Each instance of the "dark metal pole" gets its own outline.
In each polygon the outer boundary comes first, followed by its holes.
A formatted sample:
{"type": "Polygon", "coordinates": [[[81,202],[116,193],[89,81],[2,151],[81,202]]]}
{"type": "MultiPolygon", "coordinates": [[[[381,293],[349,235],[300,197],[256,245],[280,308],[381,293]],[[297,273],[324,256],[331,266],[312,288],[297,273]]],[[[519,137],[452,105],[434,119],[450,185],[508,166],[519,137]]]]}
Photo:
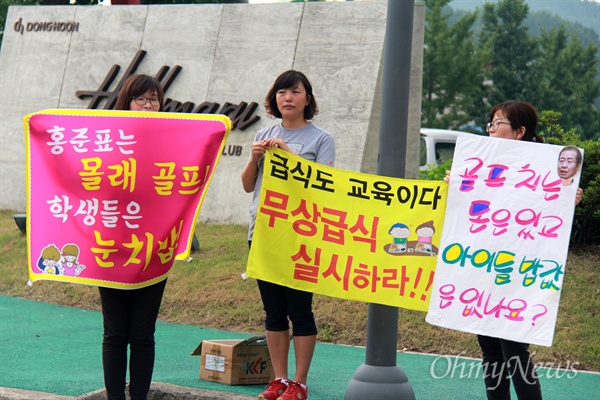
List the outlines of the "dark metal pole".
{"type": "MultiPolygon", "coordinates": [[[[408,124],[408,113],[414,4],[414,0],[388,0],[386,32],[384,47],[384,59],[383,82],[379,138],[379,151],[377,169],[377,174],[403,178],[405,174],[406,144],[408,124]]],[[[405,373],[396,363],[398,328],[398,308],[375,304],[369,304],[367,334],[366,361],[356,371],[345,392],[345,400],[362,400],[366,399],[389,400],[415,400],[414,392],[405,373]]]]}

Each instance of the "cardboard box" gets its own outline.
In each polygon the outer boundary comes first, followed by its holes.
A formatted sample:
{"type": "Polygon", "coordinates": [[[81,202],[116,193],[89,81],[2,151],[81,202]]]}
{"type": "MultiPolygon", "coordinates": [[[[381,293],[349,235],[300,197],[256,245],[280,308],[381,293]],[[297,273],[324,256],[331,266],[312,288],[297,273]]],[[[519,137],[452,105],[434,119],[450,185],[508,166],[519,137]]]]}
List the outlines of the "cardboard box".
{"type": "Polygon", "coordinates": [[[231,385],[266,384],[275,377],[266,341],[265,336],[256,336],[243,340],[203,340],[190,355],[201,355],[200,379],[231,385]]]}

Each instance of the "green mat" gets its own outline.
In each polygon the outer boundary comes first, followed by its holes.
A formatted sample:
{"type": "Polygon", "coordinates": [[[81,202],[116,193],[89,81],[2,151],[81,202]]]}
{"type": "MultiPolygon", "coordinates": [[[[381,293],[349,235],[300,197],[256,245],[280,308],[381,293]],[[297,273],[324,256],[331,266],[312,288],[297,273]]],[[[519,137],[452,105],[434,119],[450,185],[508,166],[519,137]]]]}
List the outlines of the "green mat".
{"type": "MultiPolygon", "coordinates": [[[[0,296],[0,386],[74,396],[91,392],[103,388],[101,356],[102,320],[100,313],[10,297],[0,296]]],[[[199,380],[199,357],[189,355],[201,341],[207,339],[239,339],[252,335],[169,323],[159,321],[156,334],[157,352],[153,381],[189,387],[256,396],[264,386],[230,386],[199,380]]],[[[459,400],[484,398],[484,387],[479,360],[408,353],[398,353],[397,363],[406,373],[417,399],[436,399],[459,400]]],[[[318,343],[309,376],[310,400],[343,399],[347,386],[357,369],[365,360],[365,348],[318,343]]],[[[592,399],[600,393],[600,374],[559,370],[541,370],[539,374],[545,400],[571,400],[592,399]]]]}

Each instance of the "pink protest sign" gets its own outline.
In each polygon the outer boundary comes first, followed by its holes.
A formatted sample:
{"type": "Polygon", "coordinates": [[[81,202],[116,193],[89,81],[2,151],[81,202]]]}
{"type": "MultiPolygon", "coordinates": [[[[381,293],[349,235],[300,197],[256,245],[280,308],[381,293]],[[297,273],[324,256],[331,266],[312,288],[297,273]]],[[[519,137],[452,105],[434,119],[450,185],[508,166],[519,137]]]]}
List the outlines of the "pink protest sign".
{"type": "Polygon", "coordinates": [[[426,320],[431,324],[462,331],[521,342],[550,346],[552,342],[566,267],[566,262],[577,191],[584,151],[572,146],[561,146],[469,135],[463,135],[458,139],[452,168],[447,205],[430,304],[426,320]]]}
{"type": "Polygon", "coordinates": [[[143,287],[165,279],[175,259],[188,259],[196,220],[205,194],[231,128],[228,117],[215,115],[93,110],[46,110],[25,116],[27,163],[27,227],[30,281],[45,279],[128,289],[143,287]]]}

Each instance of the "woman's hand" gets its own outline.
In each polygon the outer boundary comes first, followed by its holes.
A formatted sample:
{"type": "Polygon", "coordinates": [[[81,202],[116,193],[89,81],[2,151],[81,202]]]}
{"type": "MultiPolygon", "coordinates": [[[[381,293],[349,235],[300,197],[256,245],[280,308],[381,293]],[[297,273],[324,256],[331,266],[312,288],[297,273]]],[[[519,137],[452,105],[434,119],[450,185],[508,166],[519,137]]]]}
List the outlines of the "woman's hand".
{"type": "Polygon", "coordinates": [[[264,144],[265,140],[252,143],[251,148],[251,156],[248,162],[241,175],[243,188],[248,193],[254,191],[258,174],[259,172],[259,167],[258,163],[265,153],[266,149],[267,149],[264,144]]]}
{"type": "Polygon", "coordinates": [[[272,147],[280,148],[285,151],[292,153],[294,153],[282,138],[270,138],[269,139],[265,139],[263,142],[264,147],[267,149],[274,148],[272,147]]]}
{"type": "Polygon", "coordinates": [[[263,156],[266,150],[266,148],[264,145],[264,139],[263,141],[259,141],[252,143],[251,148],[252,159],[256,162],[263,156]]]}
{"type": "Polygon", "coordinates": [[[445,171],[446,174],[444,178],[442,179],[447,183],[449,183],[450,177],[450,171],[448,170],[445,171]]]}
{"type": "Polygon", "coordinates": [[[583,195],[583,190],[579,187],[578,186],[576,194],[575,205],[577,205],[582,201],[583,195]]]}

